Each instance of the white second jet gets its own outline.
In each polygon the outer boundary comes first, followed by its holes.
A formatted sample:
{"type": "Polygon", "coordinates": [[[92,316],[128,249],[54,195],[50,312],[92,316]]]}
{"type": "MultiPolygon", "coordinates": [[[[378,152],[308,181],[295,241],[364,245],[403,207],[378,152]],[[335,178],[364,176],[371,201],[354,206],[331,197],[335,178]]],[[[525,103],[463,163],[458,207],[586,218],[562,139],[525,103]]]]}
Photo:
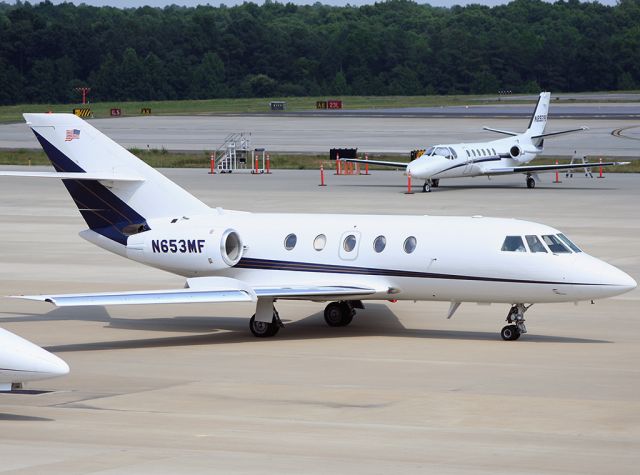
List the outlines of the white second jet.
{"type": "Polygon", "coordinates": [[[350,324],[357,309],[364,309],[363,300],[449,301],[449,318],[463,302],[508,304],[507,324],[500,333],[504,340],[515,340],[526,331],[524,315],[533,303],[572,302],[616,296],[636,288],[636,281],[624,272],[582,251],[560,231],[545,225],[521,220],[472,217],[251,213],[211,208],[81,119],[71,114],[24,114],[27,121],[53,165],[56,172],[0,172],[0,175],[61,179],[88,226],[79,234],[90,242],[123,257],[185,277],[185,288],[82,294],[20,296],[61,306],[254,302],[256,310],[248,325],[256,337],[273,337],[283,325],[273,304],[279,299],[292,299],[328,302],[324,315],[327,324],[336,328],[350,324]]]}
{"type": "Polygon", "coordinates": [[[539,180],[538,173],[582,168],[586,169],[601,166],[625,165],[630,162],[617,162],[540,165],[529,165],[530,162],[543,152],[544,139],[586,130],[587,127],[556,132],[544,133],[547,122],[550,99],[550,92],[542,92],[539,97],[538,102],[530,120],[527,130],[523,133],[514,132],[486,127],[483,129],[510,136],[506,138],[486,142],[446,144],[429,147],[417,158],[409,163],[402,162],[349,159],[344,161],[373,164],[398,168],[405,168],[405,173],[410,174],[412,178],[424,180],[423,191],[428,192],[434,187],[438,187],[441,179],[483,176],[522,174],[526,175],[526,186],[533,189],[539,180]]]}

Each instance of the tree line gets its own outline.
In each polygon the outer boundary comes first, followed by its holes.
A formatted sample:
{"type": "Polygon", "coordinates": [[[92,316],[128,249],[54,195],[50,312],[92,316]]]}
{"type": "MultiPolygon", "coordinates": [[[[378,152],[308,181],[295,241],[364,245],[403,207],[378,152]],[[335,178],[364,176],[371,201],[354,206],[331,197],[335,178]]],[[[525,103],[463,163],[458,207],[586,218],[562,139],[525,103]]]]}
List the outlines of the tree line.
{"type": "Polygon", "coordinates": [[[365,6],[332,7],[318,3],[306,6],[266,1],[262,6],[249,2],[235,7],[212,6],[123,9],[82,5],[20,2],[16,4],[0,3],[0,104],[77,102],[79,97],[73,87],[90,86],[93,101],[189,99],[239,97],[351,95],[407,95],[491,93],[506,89],[514,92],[612,90],[640,89],[640,0],[620,0],[616,6],[562,0],[552,4],[539,0],[517,0],[505,5],[491,7],[475,5],[441,8],[406,0],[392,0],[365,6]]]}

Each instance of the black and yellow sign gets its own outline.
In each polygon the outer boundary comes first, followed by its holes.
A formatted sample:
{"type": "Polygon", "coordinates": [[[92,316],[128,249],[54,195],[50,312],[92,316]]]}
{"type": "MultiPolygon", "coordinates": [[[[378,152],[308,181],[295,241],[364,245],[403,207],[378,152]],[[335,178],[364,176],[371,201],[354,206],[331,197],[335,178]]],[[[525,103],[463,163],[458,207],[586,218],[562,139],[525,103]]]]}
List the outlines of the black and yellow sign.
{"type": "Polygon", "coordinates": [[[141,108],[141,114],[144,115],[151,115],[151,108],[141,108]]]}
{"type": "Polygon", "coordinates": [[[89,118],[93,116],[90,108],[74,108],[73,110],[73,114],[79,117],[84,118],[89,118]]]}
{"type": "Polygon", "coordinates": [[[421,149],[417,150],[412,150],[410,156],[412,161],[418,158],[424,154],[425,153],[425,149],[421,149]]]}

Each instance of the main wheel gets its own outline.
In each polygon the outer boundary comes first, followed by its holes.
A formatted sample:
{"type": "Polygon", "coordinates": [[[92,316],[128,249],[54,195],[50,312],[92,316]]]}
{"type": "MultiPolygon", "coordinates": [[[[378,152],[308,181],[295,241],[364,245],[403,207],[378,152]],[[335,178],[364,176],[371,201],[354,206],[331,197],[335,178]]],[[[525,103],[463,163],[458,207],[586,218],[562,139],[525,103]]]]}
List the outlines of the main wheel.
{"type": "Polygon", "coordinates": [[[423,186],[423,192],[430,192],[431,190],[431,188],[430,184],[426,183],[423,186]]]}
{"type": "Polygon", "coordinates": [[[274,336],[279,330],[279,325],[273,321],[271,323],[259,321],[255,320],[255,315],[253,315],[250,320],[250,329],[252,333],[255,337],[261,338],[265,338],[274,336]]]}
{"type": "Polygon", "coordinates": [[[532,177],[527,177],[526,184],[527,184],[527,188],[531,189],[535,188],[535,179],[532,177]]]}
{"type": "Polygon", "coordinates": [[[324,317],[327,324],[332,327],[340,327],[349,325],[353,318],[354,312],[350,306],[345,302],[332,302],[325,308],[324,317]]]}
{"type": "Polygon", "coordinates": [[[516,325],[508,325],[504,327],[503,327],[501,331],[501,336],[503,340],[508,341],[512,341],[517,340],[520,336],[520,332],[517,327],[516,325]]]}

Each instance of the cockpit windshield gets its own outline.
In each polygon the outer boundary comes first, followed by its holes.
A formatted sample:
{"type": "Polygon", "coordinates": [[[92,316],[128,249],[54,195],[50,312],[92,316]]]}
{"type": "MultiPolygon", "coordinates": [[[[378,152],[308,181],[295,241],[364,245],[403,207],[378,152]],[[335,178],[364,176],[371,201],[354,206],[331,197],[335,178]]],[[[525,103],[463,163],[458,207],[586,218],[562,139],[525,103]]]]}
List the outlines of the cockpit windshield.
{"type": "Polygon", "coordinates": [[[582,250],[577,246],[563,234],[562,233],[557,235],[562,241],[570,247],[573,251],[577,253],[582,252],[582,250]]]}

